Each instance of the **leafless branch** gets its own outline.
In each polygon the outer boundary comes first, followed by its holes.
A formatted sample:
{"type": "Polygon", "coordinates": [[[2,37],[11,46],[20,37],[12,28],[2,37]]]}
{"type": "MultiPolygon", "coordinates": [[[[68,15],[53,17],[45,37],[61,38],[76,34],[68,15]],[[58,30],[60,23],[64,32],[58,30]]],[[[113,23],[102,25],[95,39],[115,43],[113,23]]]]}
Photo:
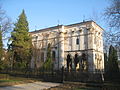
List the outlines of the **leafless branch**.
{"type": "Polygon", "coordinates": [[[110,27],[116,28],[120,28],[120,0],[111,0],[111,5],[105,9],[105,14],[104,12],[105,16],[105,19],[107,19],[107,23],[108,22],[110,27]]]}
{"type": "Polygon", "coordinates": [[[7,37],[9,32],[11,31],[11,27],[12,23],[11,24],[11,19],[7,16],[6,15],[4,10],[2,10],[1,6],[0,9],[0,30],[2,31],[2,35],[3,39],[7,39],[5,38],[7,37]]]}
{"type": "Polygon", "coordinates": [[[107,42],[111,44],[116,44],[120,45],[120,0],[111,0],[111,5],[110,3],[109,7],[106,8],[104,13],[106,22],[107,25],[108,23],[109,27],[108,30],[110,31],[105,31],[104,33],[105,37],[105,41],[106,39],[105,44],[107,42]]]}

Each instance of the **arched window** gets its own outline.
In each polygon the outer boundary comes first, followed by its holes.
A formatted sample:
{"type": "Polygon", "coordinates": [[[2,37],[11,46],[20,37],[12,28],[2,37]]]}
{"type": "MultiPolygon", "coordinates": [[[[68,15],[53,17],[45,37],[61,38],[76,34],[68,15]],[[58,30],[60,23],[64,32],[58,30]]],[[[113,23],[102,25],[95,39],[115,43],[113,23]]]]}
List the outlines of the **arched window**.
{"type": "Polygon", "coordinates": [[[76,43],[78,46],[79,44],[79,38],[77,36],[76,43]]]}

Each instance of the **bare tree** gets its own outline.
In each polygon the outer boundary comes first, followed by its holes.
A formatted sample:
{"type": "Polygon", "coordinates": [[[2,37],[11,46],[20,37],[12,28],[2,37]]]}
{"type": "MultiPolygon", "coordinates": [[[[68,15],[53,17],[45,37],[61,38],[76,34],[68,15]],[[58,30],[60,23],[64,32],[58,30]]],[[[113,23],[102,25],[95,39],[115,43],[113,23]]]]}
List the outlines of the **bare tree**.
{"type": "Polygon", "coordinates": [[[109,26],[109,31],[105,32],[105,34],[107,38],[108,42],[112,44],[113,43],[119,45],[120,45],[120,0],[111,0],[111,1],[110,5],[106,8],[104,13],[105,15],[106,24],[110,25],[109,26]]]}
{"type": "Polygon", "coordinates": [[[8,34],[10,31],[11,26],[11,22],[10,18],[6,15],[5,11],[0,7],[0,29],[2,33],[2,39],[4,40],[8,38],[8,34]]]}
{"type": "Polygon", "coordinates": [[[89,19],[94,21],[99,24],[102,22],[102,16],[101,12],[97,11],[99,10],[93,9],[89,17],[89,19]]]}
{"type": "Polygon", "coordinates": [[[111,5],[108,5],[110,6],[106,8],[105,11],[105,15],[109,23],[110,27],[120,28],[120,0],[111,0],[111,5]]]}
{"type": "MultiPolygon", "coordinates": [[[[1,6],[0,8],[0,68],[3,69],[6,65],[4,64],[8,64],[6,62],[5,60],[7,56],[7,54],[5,50],[4,48],[3,50],[3,40],[5,40],[7,35],[8,31],[10,28],[11,27],[10,20],[6,15],[4,10],[2,10],[1,6]]],[[[7,65],[7,66],[8,66],[9,65],[7,65]]]]}

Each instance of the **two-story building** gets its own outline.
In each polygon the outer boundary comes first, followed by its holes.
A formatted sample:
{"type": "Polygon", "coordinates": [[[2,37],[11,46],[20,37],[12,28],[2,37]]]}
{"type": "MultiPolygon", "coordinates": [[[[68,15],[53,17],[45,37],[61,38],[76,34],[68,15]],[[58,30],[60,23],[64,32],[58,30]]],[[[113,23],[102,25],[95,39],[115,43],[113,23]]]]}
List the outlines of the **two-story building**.
{"type": "MultiPolygon", "coordinates": [[[[86,55],[86,57],[88,68],[89,71],[102,70],[104,70],[104,61],[103,44],[103,34],[102,36],[103,29],[97,24],[93,21],[83,21],[83,22],[67,25],[60,25],[43,29],[42,29],[35,31],[31,32],[32,38],[32,42],[34,46],[38,49],[38,54],[35,54],[36,57],[37,55],[36,63],[37,61],[37,67],[40,67],[41,63],[44,62],[45,62],[47,55],[47,48],[49,43],[51,46],[51,51],[52,57],[54,64],[54,69],[60,69],[63,65],[66,69],[67,65],[67,60],[66,60],[69,53],[71,56],[73,69],[74,67],[74,62],[75,54],[78,54],[78,56],[86,55]]],[[[31,61],[31,67],[34,68],[35,62],[35,57],[33,57],[31,61]]],[[[78,64],[77,68],[80,68],[80,64],[78,64]]]]}

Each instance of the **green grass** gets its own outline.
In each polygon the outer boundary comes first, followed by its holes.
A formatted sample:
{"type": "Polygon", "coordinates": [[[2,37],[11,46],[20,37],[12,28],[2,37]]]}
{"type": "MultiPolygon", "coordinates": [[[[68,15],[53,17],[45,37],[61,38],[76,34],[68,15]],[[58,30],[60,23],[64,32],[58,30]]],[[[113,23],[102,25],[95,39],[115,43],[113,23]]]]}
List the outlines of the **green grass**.
{"type": "Polygon", "coordinates": [[[0,80],[0,83],[9,82],[17,82],[21,80],[0,80]]]}
{"type": "Polygon", "coordinates": [[[10,76],[7,74],[0,74],[0,87],[7,86],[15,85],[18,84],[29,83],[37,81],[37,80],[29,78],[18,77],[10,76]]]}

